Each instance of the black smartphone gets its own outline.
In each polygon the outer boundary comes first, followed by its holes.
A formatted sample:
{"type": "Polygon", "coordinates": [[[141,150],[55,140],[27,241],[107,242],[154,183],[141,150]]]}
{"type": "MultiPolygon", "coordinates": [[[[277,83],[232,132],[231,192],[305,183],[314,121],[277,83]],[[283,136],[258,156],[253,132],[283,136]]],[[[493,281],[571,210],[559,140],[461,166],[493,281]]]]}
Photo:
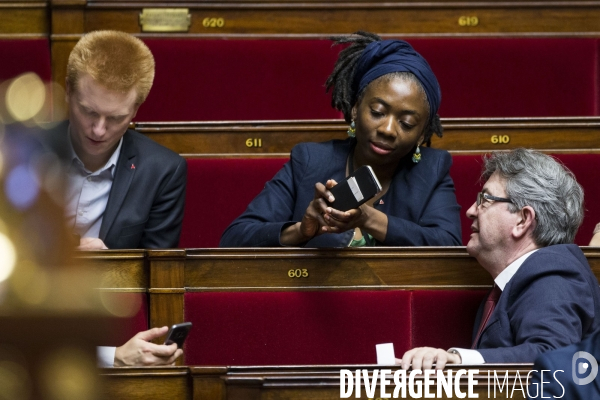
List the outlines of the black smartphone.
{"type": "Polygon", "coordinates": [[[376,195],[382,190],[381,186],[375,174],[370,166],[362,166],[355,171],[342,182],[330,189],[335,199],[333,202],[326,202],[329,206],[341,211],[346,211],[357,208],[376,195]]]}
{"type": "Polygon", "coordinates": [[[169,345],[176,342],[178,348],[182,348],[185,340],[192,326],[192,322],[186,322],[172,325],[167,334],[164,344],[169,345]]]}

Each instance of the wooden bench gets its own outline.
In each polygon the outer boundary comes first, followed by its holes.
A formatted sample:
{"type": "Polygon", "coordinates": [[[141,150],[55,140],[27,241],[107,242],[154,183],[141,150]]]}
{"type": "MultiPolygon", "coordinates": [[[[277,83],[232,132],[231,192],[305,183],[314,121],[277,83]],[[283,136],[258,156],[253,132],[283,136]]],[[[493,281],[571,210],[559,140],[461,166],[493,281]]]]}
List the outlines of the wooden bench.
{"type": "MultiPolygon", "coordinates": [[[[491,276],[461,247],[451,248],[377,248],[355,249],[207,249],[83,252],[77,254],[81,260],[101,272],[101,289],[108,293],[128,293],[134,290],[148,295],[147,318],[151,326],[161,326],[189,320],[194,324],[185,346],[185,363],[197,365],[261,365],[355,363],[375,363],[374,344],[393,341],[398,355],[411,347],[428,344],[443,347],[469,344],[476,309],[492,283],[491,276]]],[[[600,276],[600,252],[595,248],[583,248],[596,277],[600,276]]]]}

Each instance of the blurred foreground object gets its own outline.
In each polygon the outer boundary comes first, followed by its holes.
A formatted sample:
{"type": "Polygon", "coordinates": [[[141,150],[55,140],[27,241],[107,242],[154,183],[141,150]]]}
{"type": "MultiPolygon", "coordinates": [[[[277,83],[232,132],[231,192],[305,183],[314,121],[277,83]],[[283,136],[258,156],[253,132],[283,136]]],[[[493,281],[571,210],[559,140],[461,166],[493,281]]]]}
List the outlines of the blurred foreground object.
{"type": "Polygon", "coordinates": [[[113,331],[109,325],[111,312],[102,304],[99,292],[93,288],[100,278],[80,260],[74,263],[72,238],[65,224],[63,205],[64,184],[61,165],[57,157],[46,150],[42,143],[44,128],[53,109],[49,103],[51,86],[44,84],[35,74],[24,74],[8,82],[0,83],[0,388],[0,399],[50,399],[101,399],[94,346],[104,343],[113,331]]]}

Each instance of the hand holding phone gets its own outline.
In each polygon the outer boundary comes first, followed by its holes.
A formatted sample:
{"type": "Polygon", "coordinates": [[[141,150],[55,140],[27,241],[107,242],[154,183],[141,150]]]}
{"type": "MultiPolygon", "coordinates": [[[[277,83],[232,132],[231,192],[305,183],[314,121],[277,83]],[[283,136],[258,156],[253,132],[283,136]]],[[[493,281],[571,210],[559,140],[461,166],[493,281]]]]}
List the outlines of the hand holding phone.
{"type": "Polygon", "coordinates": [[[185,340],[192,326],[192,322],[186,322],[172,325],[167,334],[164,344],[169,345],[176,342],[178,348],[182,348],[185,340]]]}
{"type": "Polygon", "coordinates": [[[370,166],[362,166],[355,171],[342,182],[338,184],[329,190],[336,199],[332,202],[326,202],[329,206],[340,211],[347,211],[352,209],[356,209],[379,193],[382,189],[378,180],[370,166]]]}

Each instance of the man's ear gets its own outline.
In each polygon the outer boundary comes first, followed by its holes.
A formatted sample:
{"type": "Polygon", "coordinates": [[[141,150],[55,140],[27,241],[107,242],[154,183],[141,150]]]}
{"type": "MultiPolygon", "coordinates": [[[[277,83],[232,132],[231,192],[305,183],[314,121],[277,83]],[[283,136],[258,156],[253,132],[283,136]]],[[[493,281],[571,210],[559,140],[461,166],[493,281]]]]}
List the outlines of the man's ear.
{"type": "Polygon", "coordinates": [[[534,209],[530,206],[524,206],[517,214],[517,222],[513,229],[513,235],[517,238],[521,238],[528,234],[532,233],[537,225],[536,214],[534,209]]]}

